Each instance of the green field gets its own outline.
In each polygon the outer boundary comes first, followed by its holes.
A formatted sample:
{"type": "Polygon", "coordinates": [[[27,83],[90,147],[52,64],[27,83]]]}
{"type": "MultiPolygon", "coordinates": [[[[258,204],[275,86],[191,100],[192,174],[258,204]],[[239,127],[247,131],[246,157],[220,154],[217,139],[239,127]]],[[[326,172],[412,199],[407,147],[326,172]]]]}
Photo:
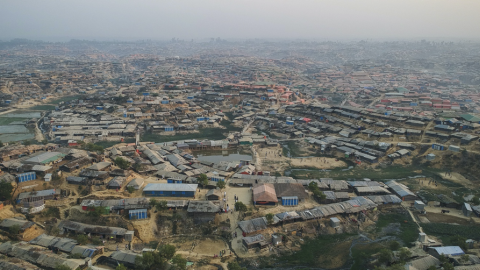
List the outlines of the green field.
{"type": "Polygon", "coordinates": [[[23,122],[29,119],[26,118],[22,118],[10,117],[0,117],[0,125],[8,125],[14,122],[23,122]]]}
{"type": "Polygon", "coordinates": [[[328,265],[333,263],[331,259],[339,257],[345,262],[348,260],[348,249],[350,246],[350,242],[346,240],[353,235],[347,234],[336,234],[332,235],[321,235],[314,239],[306,239],[305,243],[301,246],[301,250],[291,255],[280,258],[286,265],[298,265],[316,267],[328,265]]]}
{"type": "Polygon", "coordinates": [[[480,239],[480,226],[476,225],[458,225],[443,223],[422,223],[422,227],[425,233],[432,235],[441,237],[450,236],[459,236],[464,237],[468,239],[480,239]]]}
{"type": "Polygon", "coordinates": [[[55,110],[55,106],[53,105],[39,105],[31,107],[30,106],[29,110],[39,110],[46,111],[55,110]]]}

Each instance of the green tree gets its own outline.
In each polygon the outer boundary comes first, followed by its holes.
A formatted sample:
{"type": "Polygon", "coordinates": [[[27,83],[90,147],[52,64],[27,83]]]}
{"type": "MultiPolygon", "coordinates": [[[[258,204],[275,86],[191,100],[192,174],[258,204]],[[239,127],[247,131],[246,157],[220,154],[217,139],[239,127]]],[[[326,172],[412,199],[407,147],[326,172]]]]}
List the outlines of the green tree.
{"type": "Polygon", "coordinates": [[[127,190],[130,194],[134,192],[135,192],[135,188],[132,186],[127,186],[126,190],[127,188],[127,190]]]}
{"type": "Polygon", "coordinates": [[[153,208],[156,206],[157,202],[157,200],[153,198],[152,197],[149,201],[149,205],[153,208]]]}
{"type": "Polygon", "coordinates": [[[77,140],[77,144],[82,148],[85,148],[86,145],[84,141],[80,140],[78,142],[77,140]]]}
{"type": "Polygon", "coordinates": [[[390,241],[389,248],[393,251],[394,251],[398,250],[401,246],[399,242],[397,241],[392,241],[391,243],[390,241]]]}
{"type": "Polygon", "coordinates": [[[76,239],[79,244],[81,245],[85,245],[88,241],[88,237],[86,235],[82,234],[78,235],[77,235],[76,239]]]}
{"type": "Polygon", "coordinates": [[[466,238],[459,235],[454,235],[449,238],[451,245],[458,246],[464,250],[466,250],[468,249],[468,245],[466,243],[466,238]]]}
{"type": "Polygon", "coordinates": [[[480,201],[479,197],[475,196],[476,197],[473,197],[471,201],[473,205],[480,205],[480,201]]]}
{"type": "Polygon", "coordinates": [[[78,253],[74,253],[69,256],[71,259],[81,259],[82,258],[82,254],[78,253]]]}
{"type": "Polygon", "coordinates": [[[89,216],[97,218],[106,213],[107,212],[107,208],[105,207],[100,207],[102,206],[96,207],[92,206],[87,208],[88,211],[87,216],[89,216]]]}
{"type": "Polygon", "coordinates": [[[116,157],[114,161],[114,162],[117,166],[123,170],[125,170],[129,168],[131,164],[126,160],[120,157],[116,157]]]}
{"type": "Polygon", "coordinates": [[[159,253],[168,260],[172,259],[175,254],[176,250],[175,246],[167,244],[163,245],[161,245],[158,250],[159,250],[159,253]]]}
{"type": "Polygon", "coordinates": [[[399,253],[399,257],[400,261],[405,262],[412,256],[412,252],[407,248],[406,247],[402,247],[401,249],[400,247],[399,253]]]}
{"type": "Polygon", "coordinates": [[[435,265],[433,265],[431,266],[426,270],[437,270],[437,267],[435,265]]]}
{"type": "Polygon", "coordinates": [[[11,200],[12,196],[13,187],[12,184],[3,180],[0,183],[0,201],[7,201],[11,200]]]}
{"type": "Polygon", "coordinates": [[[448,257],[444,256],[446,255],[441,254],[438,258],[441,263],[448,263],[449,261],[448,257]]]}
{"type": "Polygon", "coordinates": [[[202,187],[206,187],[208,184],[208,178],[206,174],[200,174],[198,178],[197,179],[198,183],[202,185],[202,187]]]}
{"type": "Polygon", "coordinates": [[[156,208],[158,211],[162,211],[167,209],[167,201],[163,200],[162,200],[158,202],[157,201],[156,208]]]}
{"type": "Polygon", "coordinates": [[[57,264],[55,268],[55,270],[72,270],[69,266],[65,265],[63,265],[57,264]]]}
{"type": "Polygon", "coordinates": [[[113,113],[115,110],[116,109],[112,106],[110,106],[106,111],[109,113],[113,113]]]}
{"type": "Polygon", "coordinates": [[[242,267],[237,263],[239,262],[234,261],[232,262],[228,262],[227,266],[228,270],[247,270],[247,268],[243,267],[242,267]]]}
{"type": "Polygon", "coordinates": [[[326,199],[326,195],[320,190],[316,182],[313,181],[308,184],[308,190],[310,190],[314,195],[314,197],[318,198],[320,200],[324,200],[326,199]]]}
{"type": "Polygon", "coordinates": [[[87,151],[96,152],[103,152],[104,150],[104,148],[102,146],[91,143],[87,143],[85,146],[85,148],[87,151]]]}
{"type": "Polygon", "coordinates": [[[0,148],[3,147],[4,147],[4,145],[2,141],[0,139],[0,148]]]}
{"type": "Polygon", "coordinates": [[[32,144],[32,141],[30,140],[25,140],[24,142],[23,140],[23,145],[28,146],[32,144]]]}
{"type": "Polygon", "coordinates": [[[269,225],[273,223],[274,215],[272,213],[268,213],[266,216],[267,222],[269,225]]]}
{"type": "Polygon", "coordinates": [[[127,268],[122,264],[121,264],[117,265],[118,266],[114,269],[117,270],[127,270],[127,268]]]}
{"type": "Polygon", "coordinates": [[[467,254],[463,254],[462,256],[461,254],[460,260],[462,263],[466,263],[470,261],[470,256],[467,254]]]}
{"type": "Polygon", "coordinates": [[[225,181],[218,181],[217,183],[217,187],[221,189],[224,189],[226,186],[225,181]]]}
{"type": "Polygon", "coordinates": [[[236,211],[246,212],[248,210],[246,205],[243,202],[239,201],[235,203],[235,207],[236,211]]]}
{"type": "Polygon", "coordinates": [[[144,166],[142,164],[138,163],[134,163],[132,167],[135,171],[139,172],[143,170],[144,168],[144,166]]]}
{"type": "Polygon", "coordinates": [[[378,260],[381,264],[386,264],[390,262],[392,260],[393,256],[392,252],[390,250],[386,249],[382,249],[381,251],[380,249],[378,260]]]}
{"type": "Polygon", "coordinates": [[[40,142],[44,145],[48,144],[48,140],[46,139],[45,139],[40,142]]]}
{"type": "Polygon", "coordinates": [[[176,254],[172,259],[172,264],[176,266],[175,267],[176,269],[185,270],[186,268],[187,260],[180,255],[181,254],[176,254]]]}
{"type": "Polygon", "coordinates": [[[454,266],[450,263],[445,263],[442,265],[444,270],[454,270],[454,266]]]}
{"type": "Polygon", "coordinates": [[[16,235],[19,234],[21,227],[18,225],[16,224],[14,225],[9,228],[9,232],[12,234],[16,235]]]}

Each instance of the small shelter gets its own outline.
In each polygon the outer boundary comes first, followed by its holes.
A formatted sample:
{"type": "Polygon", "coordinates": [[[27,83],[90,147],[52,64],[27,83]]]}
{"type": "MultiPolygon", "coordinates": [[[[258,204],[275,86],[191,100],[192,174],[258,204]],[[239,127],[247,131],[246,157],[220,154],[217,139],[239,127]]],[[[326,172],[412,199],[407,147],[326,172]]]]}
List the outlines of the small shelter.
{"type": "Polygon", "coordinates": [[[209,200],[221,200],[222,196],[222,192],[220,190],[216,189],[211,189],[207,192],[206,197],[206,199],[209,200]]]}
{"type": "Polygon", "coordinates": [[[243,244],[247,250],[253,248],[264,248],[268,246],[268,244],[265,240],[264,236],[261,234],[256,234],[258,235],[248,236],[243,238],[243,241],[242,239],[243,244]]]}

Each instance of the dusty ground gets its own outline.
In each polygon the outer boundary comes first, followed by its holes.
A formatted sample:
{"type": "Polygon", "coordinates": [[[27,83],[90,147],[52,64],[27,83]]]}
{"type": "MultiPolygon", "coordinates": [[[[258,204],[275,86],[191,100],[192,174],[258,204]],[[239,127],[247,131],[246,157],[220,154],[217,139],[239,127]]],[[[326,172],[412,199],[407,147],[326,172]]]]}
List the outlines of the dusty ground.
{"type": "MultiPolygon", "coordinates": [[[[439,223],[450,223],[454,224],[467,225],[471,224],[469,220],[469,219],[459,217],[455,215],[448,215],[440,213],[437,213],[427,212],[426,217],[430,222],[439,223]]],[[[455,211],[456,210],[452,210],[451,213],[455,211]]]]}
{"type": "Polygon", "coordinates": [[[7,218],[11,218],[15,216],[23,216],[22,214],[18,213],[15,212],[12,205],[7,205],[3,207],[4,208],[0,210],[0,220],[6,219],[7,218]]]}
{"type": "Polygon", "coordinates": [[[345,167],[348,165],[339,159],[337,162],[335,158],[315,157],[295,158],[291,158],[285,157],[282,153],[282,149],[281,145],[276,147],[262,148],[254,147],[255,151],[255,158],[256,166],[259,167],[258,170],[269,171],[272,175],[276,172],[282,172],[288,167],[300,167],[324,169],[330,169],[340,167],[345,167]]]}

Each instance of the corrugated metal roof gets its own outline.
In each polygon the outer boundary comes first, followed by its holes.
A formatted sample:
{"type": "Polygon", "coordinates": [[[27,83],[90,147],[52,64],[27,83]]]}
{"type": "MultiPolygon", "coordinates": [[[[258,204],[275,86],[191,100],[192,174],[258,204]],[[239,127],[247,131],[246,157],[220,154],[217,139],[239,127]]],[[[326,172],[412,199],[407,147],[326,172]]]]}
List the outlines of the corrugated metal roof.
{"type": "Polygon", "coordinates": [[[454,256],[457,255],[461,255],[465,254],[463,250],[458,246],[446,246],[442,247],[433,247],[431,248],[436,250],[438,254],[450,255],[454,256]]]}

